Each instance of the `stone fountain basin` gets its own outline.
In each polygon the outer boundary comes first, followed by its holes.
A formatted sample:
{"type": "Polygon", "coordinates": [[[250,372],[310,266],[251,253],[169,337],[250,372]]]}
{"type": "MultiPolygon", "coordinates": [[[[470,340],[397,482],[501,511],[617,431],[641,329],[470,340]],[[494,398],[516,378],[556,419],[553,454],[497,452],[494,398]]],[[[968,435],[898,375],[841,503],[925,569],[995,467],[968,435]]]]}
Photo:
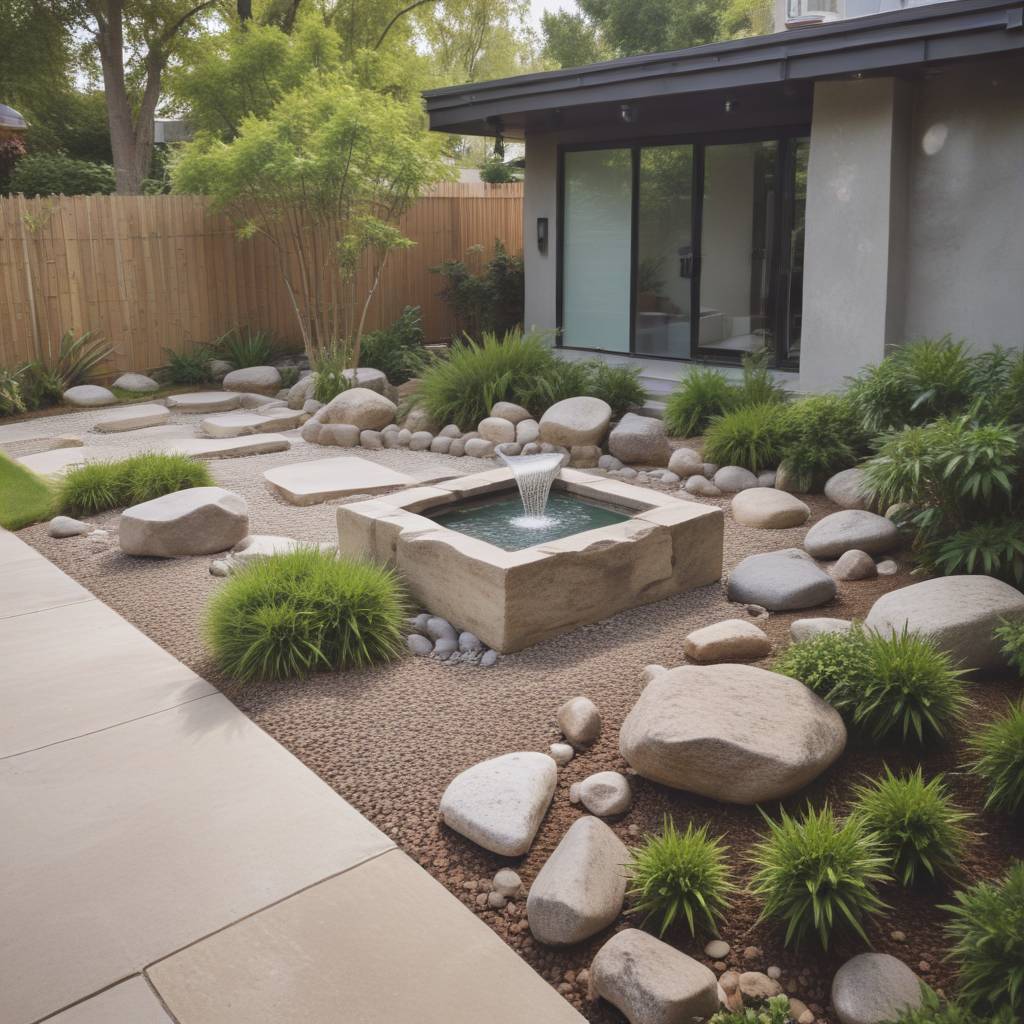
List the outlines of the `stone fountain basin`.
{"type": "Polygon", "coordinates": [[[398,570],[415,602],[478,636],[485,644],[503,653],[516,651],[584,624],[600,621],[622,611],[716,582],[721,578],[724,529],[722,509],[579,471],[563,468],[552,487],[614,508],[630,516],[628,520],[515,551],[507,551],[438,524],[427,516],[468,500],[517,490],[511,469],[502,468],[341,506],[336,510],[340,553],[385,562],[398,570]]]}

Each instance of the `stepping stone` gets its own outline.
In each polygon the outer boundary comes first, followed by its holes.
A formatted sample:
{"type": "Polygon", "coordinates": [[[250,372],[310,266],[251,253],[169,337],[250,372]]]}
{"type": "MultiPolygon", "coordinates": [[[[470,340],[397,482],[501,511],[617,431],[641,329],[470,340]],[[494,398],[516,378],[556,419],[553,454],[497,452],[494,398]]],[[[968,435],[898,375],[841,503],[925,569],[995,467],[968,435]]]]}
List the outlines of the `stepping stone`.
{"type": "Polygon", "coordinates": [[[839,713],[800,682],[783,675],[748,665],[727,664],[708,666],[683,666],[653,676],[620,728],[620,751],[626,762],[641,775],[656,782],[729,803],[754,804],[790,796],[815,779],[839,757],[845,747],[846,730],[839,713]]]}
{"type": "Polygon", "coordinates": [[[550,755],[533,752],[518,752],[503,755],[476,764],[460,773],[447,787],[441,799],[440,810],[444,822],[452,829],[483,848],[499,855],[515,857],[527,852],[553,796],[557,780],[557,767],[550,755]]]}
{"type": "Polygon", "coordinates": [[[280,466],[266,471],[263,475],[271,489],[293,505],[306,506],[357,493],[372,493],[397,487],[402,487],[420,482],[409,475],[397,472],[383,465],[362,458],[342,456],[280,466]]]}
{"type": "Polygon", "coordinates": [[[95,407],[116,404],[118,399],[109,389],[96,385],[85,384],[72,387],[63,393],[62,400],[66,404],[78,407],[95,407]]]}
{"type": "Polygon", "coordinates": [[[877,1024],[898,1019],[907,1010],[920,1008],[922,1003],[921,980],[909,967],[897,958],[887,954],[865,953],[850,958],[835,974],[831,990],[831,1002],[841,1024],[877,1024]]]}
{"type": "Polygon", "coordinates": [[[136,393],[146,393],[159,390],[160,384],[149,376],[137,373],[124,373],[114,381],[112,386],[121,390],[136,393]]]}
{"type": "Polygon", "coordinates": [[[813,557],[824,559],[837,558],[850,549],[856,549],[871,555],[883,554],[899,546],[901,541],[899,532],[895,524],[887,518],[865,510],[851,509],[830,514],[811,527],[804,538],[804,547],[813,557]]]}
{"type": "Polygon", "coordinates": [[[836,591],[835,581],[818,567],[811,557],[799,549],[791,548],[783,550],[748,556],[730,572],[727,588],[727,595],[730,601],[746,604],[758,604],[772,611],[798,610],[826,603],[834,598],[836,591]]]}
{"type": "Polygon", "coordinates": [[[162,404],[139,404],[124,406],[105,415],[94,423],[93,428],[100,433],[127,431],[166,424],[170,415],[170,410],[162,404]]]}
{"type": "Polygon", "coordinates": [[[538,874],[530,889],[527,901],[529,926],[534,938],[547,945],[564,946],[583,941],[610,925],[621,914],[627,881],[624,866],[629,860],[629,851],[615,833],[599,818],[587,816],[577,819],[567,831],[538,874]]]}
{"type": "Polygon", "coordinates": [[[198,438],[185,438],[168,442],[159,450],[178,453],[201,459],[211,459],[272,453],[289,450],[291,442],[281,434],[269,433],[235,438],[212,439],[198,438]]]}
{"type": "Polygon", "coordinates": [[[300,548],[318,548],[324,551],[336,550],[336,545],[328,542],[318,543],[298,540],[284,536],[270,535],[250,535],[233,548],[228,557],[229,562],[235,567],[245,564],[259,558],[288,553],[300,548]]]}
{"type": "Polygon", "coordinates": [[[126,509],[120,519],[119,538],[122,551],[127,555],[165,557],[210,554],[230,549],[247,536],[249,523],[247,504],[241,496],[220,487],[195,487],[165,495],[126,509]]]}
{"type": "Polygon", "coordinates": [[[741,491],[732,499],[731,508],[734,519],[742,525],[763,529],[782,529],[800,526],[810,517],[810,509],[806,504],[787,492],[767,487],[753,487],[741,491]]]}
{"type": "Polygon", "coordinates": [[[126,454],[123,449],[108,447],[72,447],[70,448],[59,448],[20,457],[17,461],[33,472],[45,476],[63,475],[70,467],[90,462],[123,458],[126,454]]]}
{"type": "Polygon", "coordinates": [[[240,394],[221,391],[206,391],[167,396],[166,402],[168,407],[182,413],[203,413],[227,411],[239,408],[241,401],[240,394]]]}
{"type": "Polygon", "coordinates": [[[268,409],[266,413],[236,411],[207,417],[200,422],[200,429],[208,436],[214,438],[227,438],[292,429],[299,426],[303,412],[285,409],[268,409]]]}

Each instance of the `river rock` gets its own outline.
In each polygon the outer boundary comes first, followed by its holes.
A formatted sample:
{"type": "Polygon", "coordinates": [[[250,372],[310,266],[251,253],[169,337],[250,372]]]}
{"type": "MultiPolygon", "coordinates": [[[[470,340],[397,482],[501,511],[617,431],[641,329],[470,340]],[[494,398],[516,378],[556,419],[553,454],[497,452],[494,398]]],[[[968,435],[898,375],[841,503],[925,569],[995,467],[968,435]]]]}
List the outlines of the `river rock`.
{"type": "Polygon", "coordinates": [[[67,389],[62,396],[63,402],[76,407],[97,407],[115,404],[117,400],[116,396],[108,388],[96,385],[82,384],[67,389]]]}
{"type": "Polygon", "coordinates": [[[448,454],[454,439],[448,436],[439,435],[434,437],[430,444],[429,449],[431,452],[439,454],[448,454]]]}
{"type": "Polygon", "coordinates": [[[742,525],[763,529],[785,529],[802,525],[810,517],[810,510],[806,504],[791,494],[772,488],[757,486],[742,491],[732,499],[731,508],[734,519],[742,525]]]}
{"type": "Polygon", "coordinates": [[[271,392],[275,393],[281,388],[281,377],[280,372],[275,366],[255,366],[232,370],[223,377],[222,386],[226,391],[239,392],[271,392]]]}
{"type": "Polygon", "coordinates": [[[824,487],[824,495],[835,504],[846,510],[867,510],[871,508],[872,500],[865,481],[865,472],[859,468],[851,468],[839,472],[829,478],[824,487]]]}
{"type": "Polygon", "coordinates": [[[518,422],[516,425],[516,442],[522,445],[535,443],[539,440],[540,430],[538,422],[533,419],[527,419],[518,422]]]}
{"type": "Polygon", "coordinates": [[[644,931],[630,928],[618,932],[601,947],[591,964],[589,986],[591,995],[602,997],[620,1010],[631,1024],[690,1024],[710,1018],[718,1009],[717,981],[711,970],[696,960],[644,931]]]}
{"type": "Polygon", "coordinates": [[[600,444],[607,432],[611,417],[611,407],[601,399],[585,396],[578,396],[561,400],[548,408],[541,418],[539,425],[539,434],[541,441],[569,448],[575,445],[600,444]]]}
{"type": "Polygon", "coordinates": [[[672,453],[662,420],[651,417],[643,416],[633,413],[626,413],[611,431],[608,438],[608,448],[610,453],[626,464],[632,463],[655,466],[667,466],[672,453]]]}
{"type": "Polygon", "coordinates": [[[462,436],[462,430],[455,424],[448,424],[441,429],[438,435],[454,439],[462,436]]]}
{"type": "Polygon", "coordinates": [[[684,484],[684,488],[687,493],[703,497],[721,497],[722,491],[702,474],[696,474],[689,477],[684,484]]]}
{"type": "Polygon", "coordinates": [[[466,456],[476,458],[489,458],[494,456],[494,443],[482,437],[474,437],[464,442],[464,452],[466,456]]]}
{"type": "Polygon", "coordinates": [[[136,393],[146,393],[159,390],[160,384],[150,377],[143,374],[130,372],[121,375],[115,380],[112,386],[121,390],[136,393]]]}
{"type": "Polygon", "coordinates": [[[577,748],[589,745],[597,740],[601,733],[602,721],[598,708],[588,697],[578,696],[565,702],[557,711],[556,718],[559,727],[568,742],[577,748]]]}
{"type": "Polygon", "coordinates": [[[119,538],[122,551],[129,555],[168,557],[211,554],[232,548],[247,536],[249,523],[247,505],[240,495],[216,486],[191,488],[164,495],[124,510],[120,520],[119,538]]]}
{"type": "Polygon", "coordinates": [[[620,753],[641,776],[677,788],[730,803],[751,804],[780,799],[801,789],[828,768],[844,750],[847,732],[838,713],[798,681],[757,667],[729,664],[708,666],[683,666],[655,676],[647,685],[620,729],[620,753]]]}
{"type": "Polygon", "coordinates": [[[546,753],[518,752],[503,755],[478,763],[460,773],[447,787],[441,799],[440,810],[443,819],[448,826],[485,849],[502,856],[518,857],[528,850],[553,796],[557,780],[557,765],[546,753]]]}
{"type": "Polygon", "coordinates": [[[892,521],[869,511],[853,509],[830,514],[811,527],[805,536],[804,547],[813,557],[823,559],[836,558],[848,550],[857,549],[872,555],[885,553],[899,546],[900,540],[898,529],[892,521]]]}
{"type": "Polygon", "coordinates": [[[416,405],[411,408],[404,418],[402,425],[414,434],[425,431],[435,436],[439,430],[439,425],[424,406],[416,405]]]}
{"type": "Polygon", "coordinates": [[[335,423],[321,424],[317,443],[324,445],[333,445],[345,448],[356,447],[360,445],[361,431],[357,426],[351,424],[335,423]]]}
{"type": "Polygon", "coordinates": [[[724,466],[716,471],[713,478],[713,484],[725,493],[738,493],[747,489],[758,487],[758,480],[756,475],[743,467],[735,466],[724,466]]]}
{"type": "Polygon", "coordinates": [[[836,591],[835,581],[818,567],[808,555],[795,547],[774,552],[752,555],[744,559],[730,572],[727,588],[729,601],[758,604],[772,611],[798,610],[826,603],[834,598],[836,591]]]}
{"type": "Polygon", "coordinates": [[[846,581],[852,581],[873,578],[878,574],[874,560],[865,552],[854,548],[843,553],[832,568],[832,574],[835,579],[846,581]]]}
{"type": "Polygon", "coordinates": [[[559,767],[563,767],[569,763],[575,756],[575,750],[570,744],[562,742],[557,742],[549,745],[549,753],[559,767]]]}
{"type": "Polygon", "coordinates": [[[508,420],[493,415],[480,421],[478,428],[480,437],[494,444],[513,443],[516,439],[516,433],[515,424],[508,420]]]}
{"type": "Polygon", "coordinates": [[[841,1024],[879,1024],[896,1020],[905,1010],[920,1008],[922,1001],[921,982],[917,975],[899,959],[888,954],[862,953],[843,964],[835,974],[831,990],[831,1002],[841,1024]]]}
{"type": "Polygon", "coordinates": [[[668,468],[681,478],[685,479],[691,476],[703,473],[703,461],[701,455],[692,448],[684,447],[674,450],[669,457],[668,468]]]}
{"type": "Polygon", "coordinates": [[[537,940],[547,945],[565,946],[583,941],[611,924],[622,910],[627,881],[624,866],[629,860],[629,851],[611,829],[596,817],[578,818],[569,828],[538,874],[530,889],[527,901],[527,915],[531,932],[537,940]]]}
{"type": "Polygon", "coordinates": [[[1024,621],[1024,594],[1005,582],[984,575],[964,575],[937,578],[914,584],[886,594],[876,600],[865,620],[866,626],[886,634],[898,633],[905,627],[911,631],[931,635],[942,648],[968,668],[980,670],[1004,668],[1007,661],[1001,651],[1001,642],[992,635],[1001,620],[1024,621]]]}
{"type": "Polygon", "coordinates": [[[311,373],[302,377],[293,385],[289,388],[286,402],[289,408],[296,410],[302,409],[307,401],[314,400],[314,394],[316,386],[316,375],[311,373]]]}
{"type": "Polygon", "coordinates": [[[433,439],[433,435],[428,431],[417,431],[411,434],[409,442],[409,447],[410,451],[425,451],[429,449],[433,439]]]}
{"type": "Polygon", "coordinates": [[[578,796],[585,808],[592,814],[602,817],[612,816],[624,813],[631,805],[632,795],[628,780],[621,773],[613,771],[602,771],[589,776],[579,783],[578,796]]]}
{"type": "Polygon", "coordinates": [[[508,421],[515,425],[531,419],[531,415],[527,409],[515,403],[504,401],[499,401],[493,405],[490,412],[490,416],[508,421]]]}
{"type": "Polygon", "coordinates": [[[432,653],[434,648],[433,644],[428,638],[417,633],[407,635],[406,641],[407,646],[411,653],[418,656],[426,656],[432,653]]]}
{"type": "Polygon", "coordinates": [[[752,661],[767,656],[771,650],[771,644],[766,633],[747,619],[729,619],[693,631],[684,639],[683,648],[684,654],[692,660],[701,663],[728,661],[752,661]]]}
{"type": "Polygon", "coordinates": [[[351,424],[362,430],[379,430],[393,422],[396,411],[396,405],[381,394],[368,388],[354,387],[340,393],[315,414],[314,420],[323,423],[334,423],[351,424]]]}
{"type": "Polygon", "coordinates": [[[90,525],[68,516],[58,515],[49,521],[47,528],[47,535],[52,538],[61,539],[85,534],[91,529],[90,525]]]}
{"type": "Polygon", "coordinates": [[[847,633],[853,628],[853,623],[849,620],[837,618],[820,617],[818,618],[806,618],[795,620],[790,627],[790,633],[794,643],[825,633],[847,633]]]}

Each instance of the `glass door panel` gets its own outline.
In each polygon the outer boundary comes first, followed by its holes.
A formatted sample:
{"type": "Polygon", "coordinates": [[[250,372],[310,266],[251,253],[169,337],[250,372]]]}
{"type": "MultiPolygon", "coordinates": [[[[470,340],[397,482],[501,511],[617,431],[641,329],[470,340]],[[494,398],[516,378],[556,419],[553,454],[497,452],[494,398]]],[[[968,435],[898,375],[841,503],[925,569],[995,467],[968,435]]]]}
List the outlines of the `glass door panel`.
{"type": "Polygon", "coordinates": [[[710,359],[739,358],[744,354],[774,347],[772,288],[777,179],[778,143],[772,141],[706,146],[705,152],[700,241],[700,301],[698,341],[700,355],[710,359]]]}
{"type": "Polygon", "coordinates": [[[692,230],[693,192],[693,147],[687,145],[642,148],[639,154],[637,220],[637,258],[635,320],[635,352],[639,355],[665,356],[678,359],[689,359],[691,355],[691,297],[695,265],[692,230]]]}
{"type": "Polygon", "coordinates": [[[629,148],[566,152],[564,160],[564,196],[562,238],[562,345],[628,353],[630,346],[631,239],[632,231],[632,153],[629,148]]]}

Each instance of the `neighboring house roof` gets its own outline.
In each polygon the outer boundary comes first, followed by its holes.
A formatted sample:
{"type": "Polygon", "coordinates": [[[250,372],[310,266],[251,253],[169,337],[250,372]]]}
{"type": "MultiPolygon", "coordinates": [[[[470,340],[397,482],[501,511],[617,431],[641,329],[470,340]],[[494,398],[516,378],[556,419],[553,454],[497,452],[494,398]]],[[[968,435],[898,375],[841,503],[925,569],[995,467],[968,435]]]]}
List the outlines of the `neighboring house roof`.
{"type": "Polygon", "coordinates": [[[20,113],[9,106],[0,103],[0,129],[10,132],[18,132],[27,130],[29,126],[26,120],[20,113]]]}
{"type": "Polygon", "coordinates": [[[1021,0],[950,0],[900,11],[813,26],[667,53],[628,57],[593,65],[431,90],[424,93],[431,129],[467,134],[495,135],[498,118],[504,135],[520,138],[527,127],[550,127],[550,113],[597,104],[619,103],[723,90],[786,85],[808,88],[815,79],[876,74],[970,58],[1024,53],[1024,7],[1021,0]]]}

